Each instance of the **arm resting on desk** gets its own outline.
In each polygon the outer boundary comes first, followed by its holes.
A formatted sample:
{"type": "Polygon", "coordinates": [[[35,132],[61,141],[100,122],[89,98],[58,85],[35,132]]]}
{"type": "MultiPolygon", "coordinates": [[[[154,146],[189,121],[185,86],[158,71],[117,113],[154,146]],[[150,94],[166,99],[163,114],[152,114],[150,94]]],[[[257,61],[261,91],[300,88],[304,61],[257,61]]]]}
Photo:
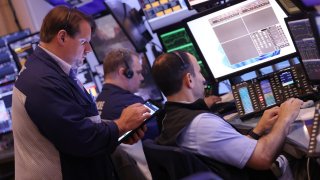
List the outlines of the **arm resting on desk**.
{"type": "Polygon", "coordinates": [[[254,169],[269,169],[274,160],[277,156],[282,147],[287,134],[289,130],[289,125],[295,120],[298,115],[302,101],[298,99],[290,99],[283,103],[278,110],[278,114],[273,114],[277,111],[275,109],[271,109],[265,112],[263,116],[255,129],[255,133],[264,133],[264,129],[262,125],[269,119],[267,118],[278,117],[274,124],[270,132],[259,139],[254,151],[252,155],[247,163],[247,166],[254,169]]]}

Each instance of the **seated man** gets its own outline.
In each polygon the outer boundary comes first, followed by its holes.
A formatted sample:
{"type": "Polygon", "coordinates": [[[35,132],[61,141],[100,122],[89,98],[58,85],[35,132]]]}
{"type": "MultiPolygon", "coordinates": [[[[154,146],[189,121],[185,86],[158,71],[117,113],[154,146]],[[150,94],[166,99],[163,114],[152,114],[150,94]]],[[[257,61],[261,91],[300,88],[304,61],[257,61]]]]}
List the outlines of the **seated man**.
{"type": "MultiPolygon", "coordinates": [[[[140,97],[134,94],[139,88],[142,80],[144,79],[142,75],[142,66],[137,53],[128,50],[120,48],[111,50],[105,58],[104,61],[104,84],[101,92],[96,100],[98,110],[102,118],[111,120],[119,118],[123,109],[132,104],[137,103],[144,103],[144,100],[140,97]]],[[[125,156],[124,153],[119,153],[119,151],[128,153],[126,157],[130,156],[136,161],[137,165],[147,180],[152,178],[147,164],[143,150],[141,141],[138,141],[136,144],[130,145],[121,144],[113,155],[114,162],[117,170],[121,172],[120,168],[126,168],[128,173],[119,172],[120,179],[127,179],[124,175],[135,176],[139,176],[140,180],[145,178],[143,176],[135,175],[132,172],[140,173],[136,171],[135,164],[130,163],[124,163],[124,159],[120,160],[119,158],[125,156]],[[121,162],[122,164],[116,163],[121,162]]],[[[153,131],[150,133],[159,132],[157,125],[152,127],[148,126],[146,133],[153,131]]]]}
{"type": "Polygon", "coordinates": [[[283,103],[280,107],[275,107],[265,111],[257,126],[246,136],[241,134],[227,122],[219,116],[211,113],[208,109],[209,104],[203,100],[204,88],[205,80],[200,72],[200,68],[194,56],[186,52],[177,51],[163,54],[156,59],[152,68],[152,73],[155,81],[168,100],[165,105],[165,111],[166,115],[162,122],[163,126],[160,136],[157,140],[157,143],[164,145],[178,146],[194,153],[205,157],[216,162],[225,164],[239,169],[248,168],[256,170],[266,170],[270,168],[275,159],[278,155],[284,142],[285,138],[288,133],[290,124],[295,120],[299,112],[302,101],[298,99],[292,98],[283,103]]]}

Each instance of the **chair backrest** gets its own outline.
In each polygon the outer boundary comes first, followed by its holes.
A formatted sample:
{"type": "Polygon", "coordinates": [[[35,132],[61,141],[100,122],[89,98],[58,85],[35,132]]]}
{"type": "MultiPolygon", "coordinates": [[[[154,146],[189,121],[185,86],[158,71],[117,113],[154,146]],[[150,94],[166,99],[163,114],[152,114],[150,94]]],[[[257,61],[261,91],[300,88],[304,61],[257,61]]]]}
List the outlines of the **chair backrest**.
{"type": "Polygon", "coordinates": [[[177,147],[157,145],[153,140],[148,139],[143,142],[143,147],[144,151],[150,171],[151,171],[152,177],[155,180],[161,179],[172,180],[180,179],[195,173],[200,172],[207,172],[211,170],[199,159],[192,153],[177,147]]]}

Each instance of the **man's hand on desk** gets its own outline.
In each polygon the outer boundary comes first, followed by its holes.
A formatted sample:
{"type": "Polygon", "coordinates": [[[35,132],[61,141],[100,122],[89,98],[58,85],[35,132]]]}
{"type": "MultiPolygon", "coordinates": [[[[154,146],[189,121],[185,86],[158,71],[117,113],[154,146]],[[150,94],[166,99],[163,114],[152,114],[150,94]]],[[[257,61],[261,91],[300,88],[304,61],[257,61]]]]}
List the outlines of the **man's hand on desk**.
{"type": "Polygon", "coordinates": [[[209,108],[214,104],[222,100],[221,99],[221,98],[217,96],[211,95],[212,96],[205,97],[204,100],[208,108],[209,108]]]}
{"type": "Polygon", "coordinates": [[[264,134],[272,128],[275,122],[278,118],[279,108],[277,105],[276,107],[274,107],[265,111],[263,114],[263,115],[257,125],[254,129],[253,132],[259,135],[263,135],[264,134]]]}
{"type": "Polygon", "coordinates": [[[264,134],[271,129],[277,120],[279,119],[283,121],[292,121],[290,122],[286,122],[289,124],[295,120],[299,113],[300,109],[300,108],[303,103],[304,102],[299,99],[295,98],[291,98],[286,101],[280,105],[280,107],[277,106],[267,110],[263,113],[263,115],[257,125],[253,130],[253,132],[259,135],[263,135],[264,134]]]}
{"type": "Polygon", "coordinates": [[[300,111],[300,108],[303,103],[303,101],[297,98],[291,98],[281,104],[279,112],[279,119],[283,120],[284,121],[290,121],[289,123],[293,122],[297,117],[300,111]]]}

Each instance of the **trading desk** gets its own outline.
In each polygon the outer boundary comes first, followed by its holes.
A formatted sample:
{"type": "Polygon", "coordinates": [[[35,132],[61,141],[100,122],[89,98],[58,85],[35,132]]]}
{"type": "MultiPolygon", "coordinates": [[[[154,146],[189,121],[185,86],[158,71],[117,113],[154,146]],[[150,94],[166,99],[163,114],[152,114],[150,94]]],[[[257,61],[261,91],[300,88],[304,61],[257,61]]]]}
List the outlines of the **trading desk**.
{"type": "MultiPolygon", "coordinates": [[[[284,147],[284,151],[285,151],[298,158],[307,154],[310,140],[310,136],[309,135],[311,131],[311,126],[313,121],[315,109],[315,107],[309,107],[311,108],[301,109],[299,114],[297,118],[290,126],[289,132],[286,138],[285,146],[284,147]]],[[[241,131],[249,130],[250,129],[256,126],[261,117],[257,117],[251,118],[247,120],[241,120],[237,114],[238,113],[235,113],[224,116],[225,119],[241,131]]],[[[320,145],[320,142],[317,142],[318,146],[320,145]]],[[[320,149],[319,146],[318,149],[320,149]]]]}

